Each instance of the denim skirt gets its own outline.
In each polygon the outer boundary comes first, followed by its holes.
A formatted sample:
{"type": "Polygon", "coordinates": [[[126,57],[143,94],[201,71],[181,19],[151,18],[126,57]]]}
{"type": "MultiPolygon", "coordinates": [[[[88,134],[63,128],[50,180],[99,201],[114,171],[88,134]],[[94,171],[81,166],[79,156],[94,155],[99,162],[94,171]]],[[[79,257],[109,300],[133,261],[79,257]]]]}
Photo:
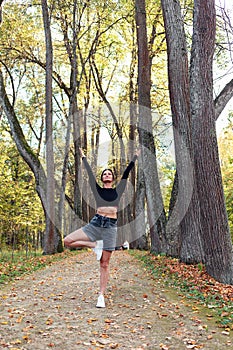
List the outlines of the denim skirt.
{"type": "Polygon", "coordinates": [[[91,241],[103,240],[103,250],[112,251],[114,251],[116,246],[117,230],[117,219],[115,219],[96,214],[91,220],[88,224],[82,227],[83,232],[86,234],[91,241]]]}

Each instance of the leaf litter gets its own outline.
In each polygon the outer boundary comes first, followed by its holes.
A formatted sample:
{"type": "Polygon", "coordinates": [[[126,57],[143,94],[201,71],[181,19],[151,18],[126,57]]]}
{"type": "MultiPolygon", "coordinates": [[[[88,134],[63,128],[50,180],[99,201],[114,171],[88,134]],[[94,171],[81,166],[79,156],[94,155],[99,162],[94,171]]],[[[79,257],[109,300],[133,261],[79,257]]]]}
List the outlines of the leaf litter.
{"type": "Polygon", "coordinates": [[[99,309],[95,307],[98,294],[99,282],[99,266],[92,252],[84,252],[55,263],[28,276],[24,276],[2,288],[0,295],[0,349],[20,350],[40,350],[53,349],[57,350],[78,349],[96,350],[101,349],[121,349],[148,350],[162,349],[166,350],[199,349],[219,349],[232,348],[233,340],[232,334],[227,329],[221,330],[208,313],[208,307],[204,313],[202,307],[189,301],[188,305],[176,289],[163,283],[163,276],[155,280],[142,264],[125,251],[118,251],[113,254],[110,264],[110,278],[106,296],[106,309],[99,309]]]}

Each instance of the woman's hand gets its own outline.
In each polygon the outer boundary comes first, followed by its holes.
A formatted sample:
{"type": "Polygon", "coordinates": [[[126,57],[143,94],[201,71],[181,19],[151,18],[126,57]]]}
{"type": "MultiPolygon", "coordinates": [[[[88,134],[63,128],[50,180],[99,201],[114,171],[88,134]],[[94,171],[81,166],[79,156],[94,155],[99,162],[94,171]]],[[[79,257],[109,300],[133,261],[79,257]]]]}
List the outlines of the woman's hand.
{"type": "Polygon", "coordinates": [[[85,157],[84,150],[83,152],[82,148],[79,148],[80,157],[82,158],[85,157]]]}
{"type": "Polygon", "coordinates": [[[135,154],[138,158],[141,153],[141,149],[139,147],[137,150],[136,148],[135,154]]]}

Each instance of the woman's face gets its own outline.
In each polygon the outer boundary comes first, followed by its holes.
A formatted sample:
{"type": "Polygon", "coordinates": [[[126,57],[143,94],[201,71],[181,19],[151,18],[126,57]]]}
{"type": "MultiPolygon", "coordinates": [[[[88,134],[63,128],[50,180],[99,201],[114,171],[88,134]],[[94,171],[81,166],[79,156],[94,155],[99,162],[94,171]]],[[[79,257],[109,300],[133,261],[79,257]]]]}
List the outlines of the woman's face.
{"type": "Polygon", "coordinates": [[[102,182],[105,183],[109,183],[113,182],[113,175],[111,171],[109,170],[105,170],[102,175],[102,182]]]}

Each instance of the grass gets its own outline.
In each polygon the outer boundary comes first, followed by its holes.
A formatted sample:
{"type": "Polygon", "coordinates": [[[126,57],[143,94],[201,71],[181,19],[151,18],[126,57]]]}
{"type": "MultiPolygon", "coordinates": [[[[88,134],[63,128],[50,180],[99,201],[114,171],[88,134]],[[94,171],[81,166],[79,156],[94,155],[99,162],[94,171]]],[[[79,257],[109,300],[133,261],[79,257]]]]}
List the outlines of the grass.
{"type": "Polygon", "coordinates": [[[180,260],[158,255],[156,256],[145,252],[135,251],[130,251],[131,254],[140,261],[141,261],[146,270],[150,272],[153,277],[158,280],[162,280],[166,286],[176,288],[181,296],[187,300],[187,304],[190,301],[205,307],[206,313],[213,316],[220,327],[233,331],[233,286],[222,284],[216,281],[206,273],[205,268],[202,264],[192,265],[187,265],[178,261],[180,260]]]}
{"type": "Polygon", "coordinates": [[[42,255],[42,252],[32,252],[26,255],[24,251],[15,251],[13,255],[11,251],[4,250],[6,251],[1,251],[0,256],[0,286],[8,283],[14,280],[19,278],[25,274],[30,274],[33,272],[43,268],[53,263],[75,254],[75,252],[67,251],[59,254],[49,255],[42,255]]]}

